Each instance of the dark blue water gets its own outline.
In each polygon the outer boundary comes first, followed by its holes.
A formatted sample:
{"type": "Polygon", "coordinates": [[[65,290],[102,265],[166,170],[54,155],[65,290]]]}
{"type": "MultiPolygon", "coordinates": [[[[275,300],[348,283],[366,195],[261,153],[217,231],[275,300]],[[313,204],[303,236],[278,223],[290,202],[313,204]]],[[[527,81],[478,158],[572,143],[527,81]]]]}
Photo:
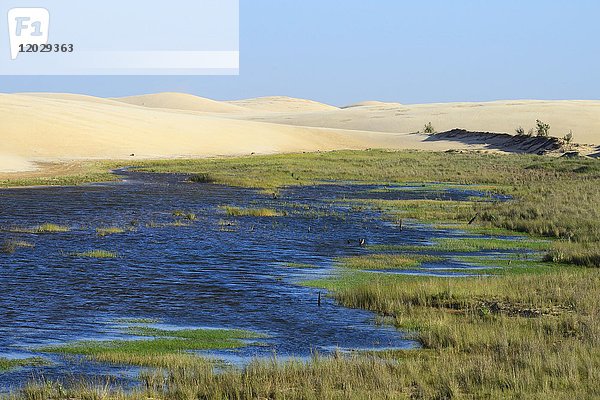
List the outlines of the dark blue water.
{"type": "MultiPolygon", "coordinates": [[[[392,195],[372,192],[377,186],[327,185],[286,189],[276,198],[254,190],[216,185],[187,183],[184,175],[155,175],[123,172],[124,182],[76,187],[14,189],[0,191],[0,243],[10,239],[25,240],[36,247],[19,249],[13,254],[0,254],[0,357],[19,357],[36,355],[36,347],[82,339],[106,339],[122,336],[119,318],[150,318],[172,327],[213,327],[249,329],[270,335],[260,346],[251,346],[222,355],[233,360],[256,356],[307,356],[313,351],[328,351],[334,348],[411,348],[416,344],[391,327],[376,326],[373,313],[341,307],[326,297],[318,307],[316,290],[296,285],[300,281],[329,275],[334,257],[365,253],[357,241],[363,237],[371,244],[423,244],[442,234],[423,225],[406,223],[402,231],[373,211],[356,211],[340,200],[357,198],[432,199],[465,200],[474,195],[473,191],[451,190],[446,191],[408,190],[395,191],[392,195]],[[269,207],[288,213],[281,217],[228,217],[220,207],[224,206],[269,207]],[[70,232],[38,235],[6,232],[15,227],[32,227],[44,223],[53,223],[72,227],[70,232]],[[119,258],[102,260],[75,257],[71,254],[94,249],[117,251],[119,258]],[[173,226],[175,209],[195,213],[199,218],[186,226],[173,226]],[[125,226],[128,232],[102,237],[96,235],[96,227],[125,226]],[[297,270],[285,263],[313,263],[321,268],[297,270]]],[[[41,368],[26,368],[0,375],[0,387],[16,386],[35,375],[61,377],[103,373],[126,377],[133,376],[132,369],[83,363],[52,356],[56,364],[41,368]]]]}

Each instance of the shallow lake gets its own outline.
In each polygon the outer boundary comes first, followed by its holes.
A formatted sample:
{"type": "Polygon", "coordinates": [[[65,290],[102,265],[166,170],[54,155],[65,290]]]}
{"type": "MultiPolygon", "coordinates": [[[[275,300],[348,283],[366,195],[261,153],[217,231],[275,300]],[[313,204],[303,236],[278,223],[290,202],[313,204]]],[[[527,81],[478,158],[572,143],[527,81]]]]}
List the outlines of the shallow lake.
{"type": "MultiPolygon", "coordinates": [[[[36,347],[85,339],[106,339],[123,337],[121,320],[125,318],[148,318],[174,328],[203,327],[248,329],[269,335],[260,344],[233,350],[209,353],[232,363],[241,363],[254,356],[305,357],[315,351],[327,353],[333,349],[412,348],[417,345],[392,327],[377,325],[373,313],[341,307],[325,296],[321,305],[317,304],[318,290],[298,286],[299,281],[330,275],[335,257],[368,253],[368,249],[358,246],[359,239],[365,238],[368,244],[423,244],[437,238],[456,234],[408,221],[402,230],[375,211],[352,208],[346,200],[370,198],[466,200],[482,194],[466,188],[440,190],[409,186],[394,190],[378,190],[382,186],[331,183],[309,187],[295,187],[282,190],[277,197],[250,189],[187,182],[187,176],[173,174],[159,175],[121,171],[123,182],[72,187],[11,189],[0,191],[0,240],[25,240],[35,246],[0,256],[0,357],[36,356],[36,347]],[[272,208],[286,214],[278,217],[228,216],[221,206],[272,208]],[[70,232],[41,234],[7,232],[15,227],[33,227],[45,223],[69,226],[70,232]],[[119,257],[112,259],[81,258],[72,254],[95,249],[115,251],[119,257]],[[98,236],[96,227],[127,227],[124,233],[98,236]],[[196,214],[197,220],[191,221],[173,216],[175,210],[196,214]],[[309,263],[319,268],[292,268],[286,263],[309,263]]],[[[0,374],[0,389],[21,384],[32,377],[67,378],[82,375],[114,375],[125,381],[134,380],[136,368],[107,366],[44,355],[55,363],[47,367],[25,368],[0,374]]],[[[445,275],[441,264],[439,274],[445,275]]]]}

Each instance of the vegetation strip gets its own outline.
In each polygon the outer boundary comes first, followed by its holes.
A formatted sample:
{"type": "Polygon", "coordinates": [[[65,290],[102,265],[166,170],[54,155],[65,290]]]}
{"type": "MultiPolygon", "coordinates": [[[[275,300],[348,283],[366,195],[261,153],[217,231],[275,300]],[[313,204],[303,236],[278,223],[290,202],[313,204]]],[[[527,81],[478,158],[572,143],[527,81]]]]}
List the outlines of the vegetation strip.
{"type": "Polygon", "coordinates": [[[40,366],[48,365],[50,363],[44,359],[39,357],[35,357],[20,359],[12,359],[4,358],[0,357],[0,372],[4,371],[8,371],[14,369],[23,367],[40,366]]]}
{"type": "Polygon", "coordinates": [[[263,335],[241,330],[205,329],[169,330],[139,326],[127,328],[126,333],[134,337],[145,337],[149,339],[142,339],[99,341],[80,341],[57,346],[49,346],[38,349],[40,352],[76,355],[80,355],[98,361],[111,363],[150,366],[163,366],[166,361],[174,363],[190,361],[190,357],[199,358],[188,352],[212,349],[227,349],[245,346],[244,339],[255,339],[264,337],[263,335]]]}

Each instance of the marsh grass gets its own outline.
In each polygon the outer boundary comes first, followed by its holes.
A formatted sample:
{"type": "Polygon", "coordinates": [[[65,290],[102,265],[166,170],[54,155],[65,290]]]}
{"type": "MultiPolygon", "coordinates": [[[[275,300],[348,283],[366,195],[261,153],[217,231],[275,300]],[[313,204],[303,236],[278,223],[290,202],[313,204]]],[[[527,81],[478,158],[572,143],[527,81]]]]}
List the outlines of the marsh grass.
{"type": "Polygon", "coordinates": [[[95,229],[98,236],[102,237],[115,234],[120,234],[125,232],[125,228],[115,227],[100,227],[95,229]]]}
{"type": "Polygon", "coordinates": [[[536,235],[562,239],[576,243],[590,243],[589,247],[572,245],[568,251],[558,243],[554,258],[567,264],[575,262],[588,266],[600,266],[600,210],[597,206],[600,202],[600,163],[596,160],[540,157],[531,155],[508,155],[477,153],[438,153],[415,151],[394,151],[370,150],[244,157],[231,159],[169,160],[137,162],[136,167],[144,171],[161,172],[208,173],[219,183],[264,189],[273,189],[285,186],[304,185],[335,181],[349,181],[380,184],[391,183],[398,184],[416,182],[433,183],[440,182],[481,185],[493,191],[513,196],[514,200],[505,202],[491,201],[485,197],[476,202],[422,201],[397,201],[373,200],[371,205],[389,210],[396,218],[413,218],[425,221],[466,223],[477,213],[483,226],[491,226],[536,235]]]}
{"type": "Polygon", "coordinates": [[[569,263],[582,266],[600,266],[600,250],[598,247],[599,243],[594,242],[590,243],[585,242],[581,243],[558,242],[553,245],[544,260],[552,262],[569,263]]]}
{"type": "Polygon", "coordinates": [[[59,225],[50,223],[46,223],[44,224],[37,226],[39,227],[34,228],[34,233],[42,234],[47,233],[58,233],[69,232],[70,228],[66,226],[59,225]]]}
{"type": "Polygon", "coordinates": [[[65,226],[49,223],[45,223],[31,228],[29,227],[21,227],[17,226],[7,227],[2,228],[2,231],[14,233],[33,234],[39,234],[60,233],[69,232],[70,230],[69,226],[65,226]]]}
{"type": "Polygon", "coordinates": [[[84,162],[69,165],[66,167],[62,164],[43,164],[40,173],[34,173],[33,176],[25,178],[20,177],[0,179],[0,188],[11,187],[42,186],[73,186],[87,183],[104,182],[108,182],[118,180],[118,177],[110,172],[110,170],[119,167],[118,163],[101,161],[99,162],[84,162]]]}
{"type": "Polygon", "coordinates": [[[321,268],[317,265],[304,263],[297,263],[289,262],[291,263],[286,263],[282,265],[289,268],[304,269],[308,269],[321,268]]]}
{"type": "Polygon", "coordinates": [[[338,181],[385,184],[409,184],[416,181],[430,186],[442,181],[447,184],[472,185],[513,196],[514,201],[498,202],[483,198],[470,204],[445,202],[421,206],[418,201],[414,204],[384,204],[398,218],[415,218],[437,223],[450,221],[466,223],[478,212],[478,222],[484,225],[537,235],[563,239],[582,246],[558,247],[554,257],[567,264],[575,262],[588,266],[600,266],[600,210],[597,206],[600,201],[600,163],[596,160],[541,157],[532,155],[516,155],[492,154],[483,152],[443,153],[416,151],[369,150],[365,151],[344,151],[210,159],[109,162],[93,162],[80,164],[74,173],[69,172],[54,178],[2,181],[0,186],[10,186],[40,184],[54,184],[65,185],[116,179],[108,170],[132,164],[138,170],[161,173],[172,172],[195,174],[208,177],[216,183],[257,188],[273,193],[283,186],[306,185],[338,181]]]}
{"type": "Polygon", "coordinates": [[[69,254],[73,257],[80,258],[85,258],[106,259],[112,259],[118,257],[118,253],[105,250],[91,250],[84,252],[77,252],[69,254]]]}
{"type": "Polygon", "coordinates": [[[457,256],[454,260],[471,265],[484,268],[476,271],[478,274],[538,274],[550,272],[556,272],[558,268],[567,268],[569,267],[560,266],[552,262],[546,262],[539,258],[531,257],[534,259],[525,259],[512,256],[506,258],[502,258],[486,256],[457,256]]]}
{"type": "MultiPolygon", "coordinates": [[[[600,251],[600,164],[595,160],[552,159],[527,155],[462,154],[414,152],[365,151],[286,155],[210,160],[180,160],[137,163],[140,168],[154,172],[208,173],[219,183],[273,190],[288,185],[305,185],[328,181],[389,182],[449,182],[484,185],[515,198],[506,202],[485,201],[457,202],[433,201],[422,203],[376,201],[366,205],[388,212],[392,218],[412,218],[439,223],[465,224],[478,212],[477,225],[561,239],[553,243],[548,257],[565,264],[535,264],[523,259],[501,269],[507,273],[486,277],[442,278],[366,272],[348,269],[338,277],[306,282],[307,286],[329,289],[336,300],[346,306],[372,310],[411,334],[424,348],[420,350],[387,352],[372,356],[314,358],[308,362],[255,361],[245,368],[216,372],[203,360],[178,363],[180,353],[98,353],[123,363],[135,355],[141,361],[154,357],[153,363],[166,367],[143,376],[144,387],[133,393],[124,393],[117,388],[110,395],[89,384],[59,390],[55,384],[28,388],[14,396],[31,399],[71,399],[75,398],[232,399],[278,398],[297,399],[507,399],[600,399],[600,312],[598,298],[600,269],[570,267],[573,262],[597,268],[600,251]]],[[[481,249],[481,242],[444,243],[453,252],[460,248],[481,249]]],[[[158,337],[153,340],[189,340],[184,338],[158,337]]]]}
{"type": "Polygon", "coordinates": [[[373,254],[371,255],[367,255],[348,257],[338,259],[338,265],[344,268],[363,270],[390,270],[413,269],[420,267],[423,263],[443,261],[443,258],[429,255],[409,254],[373,254]]]}
{"type": "Polygon", "coordinates": [[[284,216],[285,214],[274,209],[266,208],[247,208],[228,206],[222,206],[220,207],[228,216],[237,217],[243,217],[247,216],[256,217],[277,217],[284,216]]]}
{"type": "Polygon", "coordinates": [[[454,253],[464,253],[486,251],[514,251],[518,250],[531,251],[545,251],[552,247],[553,242],[545,240],[518,239],[482,238],[463,238],[459,239],[447,238],[434,239],[431,245],[372,245],[368,247],[373,250],[386,251],[400,251],[454,253]]]}
{"type": "Polygon", "coordinates": [[[171,222],[157,222],[153,220],[148,222],[145,224],[146,228],[158,229],[162,228],[175,227],[182,228],[189,227],[193,226],[193,221],[186,218],[187,219],[177,219],[171,222]]]}
{"type": "Polygon", "coordinates": [[[484,278],[458,278],[452,279],[373,274],[362,272],[341,275],[337,278],[308,282],[307,285],[332,290],[335,298],[346,306],[369,309],[394,318],[397,327],[413,332],[414,337],[427,349],[434,351],[433,356],[427,356],[427,367],[432,371],[443,372],[439,376],[412,369],[405,363],[404,374],[414,374],[415,381],[436,393],[449,384],[456,388],[456,397],[495,398],[539,396],[541,394],[556,398],[568,397],[570,393],[581,393],[586,399],[598,393],[598,387],[594,382],[600,362],[600,331],[596,285],[600,284],[600,271],[555,266],[553,270],[545,269],[543,273],[526,273],[484,278]]]}
{"type": "Polygon", "coordinates": [[[392,200],[370,199],[359,200],[361,201],[354,200],[350,201],[354,203],[364,204],[376,210],[384,212],[388,216],[390,220],[411,219],[416,219],[425,222],[439,223],[441,221],[468,221],[475,214],[474,207],[475,202],[463,201],[427,200],[392,200]]]}
{"type": "Polygon", "coordinates": [[[39,357],[34,357],[22,359],[9,359],[0,357],[0,372],[23,367],[38,366],[42,366],[49,365],[49,361],[43,358],[39,357]]]}
{"type": "Polygon", "coordinates": [[[205,173],[198,173],[193,175],[188,178],[189,181],[195,183],[215,183],[216,179],[209,174],[205,173]]]}
{"type": "Polygon", "coordinates": [[[547,241],[515,239],[481,238],[468,238],[454,239],[444,238],[442,239],[436,239],[433,247],[435,251],[454,252],[473,252],[491,250],[526,250],[541,251],[546,250],[553,244],[547,241]]]}
{"type": "Polygon", "coordinates": [[[39,352],[83,356],[89,359],[107,363],[162,367],[178,364],[188,364],[200,361],[199,357],[188,352],[213,349],[230,349],[246,346],[245,340],[263,338],[263,335],[241,330],[205,329],[168,330],[140,326],[132,326],[125,331],[133,337],[145,337],[149,339],[143,339],[100,341],[80,341],[58,346],[49,346],[40,348],[39,352]]]}
{"type": "Polygon", "coordinates": [[[475,224],[470,225],[465,223],[447,223],[439,224],[432,225],[434,229],[443,230],[457,230],[464,231],[468,233],[473,234],[492,236],[500,236],[525,237],[529,236],[528,234],[507,229],[487,225],[475,224]]]}

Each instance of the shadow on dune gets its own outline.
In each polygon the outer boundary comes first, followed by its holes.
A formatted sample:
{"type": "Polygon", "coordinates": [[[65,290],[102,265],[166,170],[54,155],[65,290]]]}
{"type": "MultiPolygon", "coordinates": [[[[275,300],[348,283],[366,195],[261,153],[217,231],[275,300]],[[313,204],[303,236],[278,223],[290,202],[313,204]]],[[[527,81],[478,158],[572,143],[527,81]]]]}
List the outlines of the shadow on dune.
{"type": "Polygon", "coordinates": [[[562,140],[554,137],[539,137],[520,135],[512,135],[505,133],[477,132],[468,131],[463,129],[455,129],[431,135],[424,141],[457,141],[465,144],[476,145],[484,145],[487,149],[494,150],[499,150],[514,153],[524,153],[542,155],[547,153],[559,151],[563,149],[563,144],[562,140]]]}

